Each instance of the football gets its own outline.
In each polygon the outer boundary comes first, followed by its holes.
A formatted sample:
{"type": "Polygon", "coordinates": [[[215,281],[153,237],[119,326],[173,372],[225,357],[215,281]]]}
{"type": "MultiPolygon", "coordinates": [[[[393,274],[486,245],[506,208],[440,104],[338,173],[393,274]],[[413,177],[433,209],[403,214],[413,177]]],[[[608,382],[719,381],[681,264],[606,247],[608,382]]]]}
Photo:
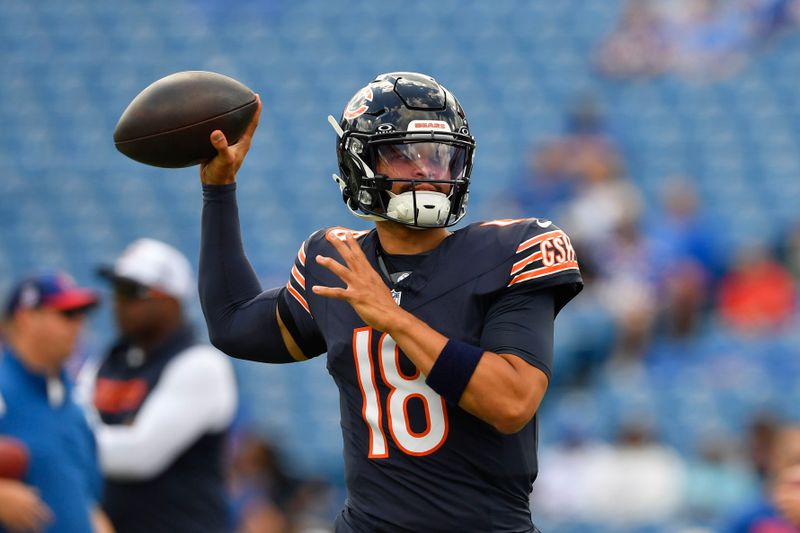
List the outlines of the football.
{"type": "Polygon", "coordinates": [[[27,446],[21,441],[13,437],[4,435],[0,437],[0,478],[13,479],[22,479],[25,475],[27,471],[29,463],[29,452],[27,446]]]}
{"type": "Polygon", "coordinates": [[[138,94],[125,109],[116,126],[113,136],[116,148],[125,155],[136,161],[149,165],[167,168],[177,168],[196,165],[215,156],[216,152],[209,139],[210,133],[219,128],[225,134],[229,144],[234,144],[243,133],[257,109],[257,101],[255,93],[239,81],[217,73],[202,71],[186,71],[169,75],[154,82],[138,94]]]}

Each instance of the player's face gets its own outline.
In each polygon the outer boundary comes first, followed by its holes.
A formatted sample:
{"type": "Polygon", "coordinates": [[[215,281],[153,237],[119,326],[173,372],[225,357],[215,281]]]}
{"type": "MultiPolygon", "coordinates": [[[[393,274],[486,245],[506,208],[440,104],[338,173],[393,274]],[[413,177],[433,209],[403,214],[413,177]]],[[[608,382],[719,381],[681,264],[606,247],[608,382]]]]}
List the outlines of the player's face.
{"type": "Polygon", "coordinates": [[[434,191],[449,194],[452,185],[445,183],[437,183],[437,181],[445,181],[463,176],[465,164],[465,154],[462,148],[438,142],[425,142],[421,143],[397,144],[380,145],[377,149],[377,173],[393,179],[401,179],[414,180],[414,186],[411,182],[403,183],[394,183],[391,190],[396,195],[413,189],[434,191]]]}

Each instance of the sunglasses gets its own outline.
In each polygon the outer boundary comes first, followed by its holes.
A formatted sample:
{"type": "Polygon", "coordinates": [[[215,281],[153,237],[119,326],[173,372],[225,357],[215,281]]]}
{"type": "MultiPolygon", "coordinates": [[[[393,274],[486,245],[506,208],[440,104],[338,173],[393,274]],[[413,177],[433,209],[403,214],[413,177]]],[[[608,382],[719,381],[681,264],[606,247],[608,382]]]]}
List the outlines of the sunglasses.
{"type": "Polygon", "coordinates": [[[114,281],[112,287],[113,293],[117,298],[125,300],[143,300],[151,298],[153,296],[153,292],[151,288],[134,281],[118,279],[114,281]]]}
{"type": "Polygon", "coordinates": [[[62,310],[58,310],[58,313],[64,318],[68,320],[74,320],[85,317],[88,312],[88,308],[84,307],[78,307],[80,308],[66,309],[62,310]]]}

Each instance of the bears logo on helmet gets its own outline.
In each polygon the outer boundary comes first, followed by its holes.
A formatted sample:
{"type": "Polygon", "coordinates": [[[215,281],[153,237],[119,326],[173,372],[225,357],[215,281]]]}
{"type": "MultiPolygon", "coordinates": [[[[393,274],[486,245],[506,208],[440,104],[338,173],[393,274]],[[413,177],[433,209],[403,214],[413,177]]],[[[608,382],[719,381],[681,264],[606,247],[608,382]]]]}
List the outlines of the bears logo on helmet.
{"type": "Polygon", "coordinates": [[[371,87],[367,86],[360,90],[349,102],[343,113],[343,117],[349,120],[355,119],[365,113],[369,108],[368,102],[372,102],[373,98],[373,93],[371,87]]]}

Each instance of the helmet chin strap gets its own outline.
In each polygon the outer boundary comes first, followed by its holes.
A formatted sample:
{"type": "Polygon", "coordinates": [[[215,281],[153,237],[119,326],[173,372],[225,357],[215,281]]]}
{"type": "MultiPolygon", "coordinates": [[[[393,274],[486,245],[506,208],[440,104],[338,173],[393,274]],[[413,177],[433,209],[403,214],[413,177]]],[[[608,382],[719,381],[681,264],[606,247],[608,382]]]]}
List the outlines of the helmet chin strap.
{"type": "MultiPolygon", "coordinates": [[[[345,202],[348,209],[352,214],[364,220],[377,221],[387,220],[386,219],[377,215],[373,215],[362,213],[356,210],[351,207],[349,202],[345,202]]],[[[333,181],[337,184],[342,192],[343,193],[346,186],[346,182],[339,176],[333,173],[332,177],[333,181]]]]}
{"type": "Polygon", "coordinates": [[[386,211],[387,216],[399,222],[423,229],[427,227],[439,227],[445,225],[450,212],[450,202],[448,196],[443,193],[432,191],[408,191],[400,194],[388,193],[390,197],[386,211]]]}

